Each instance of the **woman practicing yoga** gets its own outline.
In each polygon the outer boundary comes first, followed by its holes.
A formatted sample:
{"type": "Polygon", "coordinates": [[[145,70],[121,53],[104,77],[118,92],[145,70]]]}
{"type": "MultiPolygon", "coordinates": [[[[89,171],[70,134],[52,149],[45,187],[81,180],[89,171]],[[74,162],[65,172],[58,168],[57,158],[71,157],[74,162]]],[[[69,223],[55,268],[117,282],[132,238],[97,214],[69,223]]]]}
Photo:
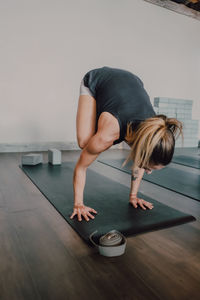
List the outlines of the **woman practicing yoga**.
{"type": "Polygon", "coordinates": [[[127,160],[132,159],[133,161],[132,176],[129,201],[136,209],[138,205],[143,209],[153,209],[153,204],[137,197],[139,186],[144,173],[150,174],[154,170],[159,170],[171,162],[174,151],[175,143],[175,139],[180,133],[182,136],[182,123],[174,118],[168,118],[163,115],[156,115],[154,111],[148,95],[143,86],[143,82],[135,75],[125,70],[107,67],[90,70],[84,77],[81,83],[79,100],[76,123],[77,127],[77,138],[79,146],[82,150],[74,171],[74,209],[70,219],[77,215],[79,222],[84,216],[85,220],[94,219],[93,213],[97,213],[94,209],[84,205],[83,196],[86,178],[86,171],[88,167],[98,156],[102,152],[114,145],[124,141],[131,147],[131,151],[127,160]]]}

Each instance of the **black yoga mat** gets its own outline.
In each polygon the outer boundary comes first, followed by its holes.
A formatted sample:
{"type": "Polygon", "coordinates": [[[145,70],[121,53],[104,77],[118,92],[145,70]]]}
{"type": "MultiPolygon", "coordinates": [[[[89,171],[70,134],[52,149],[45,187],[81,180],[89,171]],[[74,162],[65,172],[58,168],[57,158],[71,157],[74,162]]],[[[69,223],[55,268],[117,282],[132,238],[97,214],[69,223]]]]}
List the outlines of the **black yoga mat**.
{"type": "Polygon", "coordinates": [[[200,169],[200,156],[194,156],[178,155],[174,155],[173,158],[172,162],[175,163],[187,166],[194,168],[200,169]]]}
{"type": "Polygon", "coordinates": [[[177,225],[196,220],[193,216],[186,214],[162,204],[148,197],[141,194],[139,196],[154,204],[153,210],[143,210],[140,208],[135,209],[128,203],[129,197],[129,188],[107,178],[89,169],[87,172],[87,179],[84,200],[85,204],[95,209],[98,213],[94,220],[80,222],[75,218],[71,220],[70,218],[73,208],[73,187],[72,185],[74,164],[65,162],[60,166],[53,166],[49,164],[42,164],[35,166],[22,166],[22,169],[32,181],[73,228],[86,242],[89,242],[88,236],[96,230],[99,232],[94,237],[97,243],[100,236],[113,229],[118,230],[126,236],[155,230],[177,225]]]}
{"type": "MultiPolygon", "coordinates": [[[[200,175],[187,171],[179,170],[172,166],[168,166],[160,170],[154,170],[150,175],[144,174],[143,179],[150,182],[176,192],[194,199],[200,201],[200,175]]],[[[125,159],[115,159],[109,160],[101,159],[97,161],[109,166],[117,169],[126,173],[131,174],[131,168],[132,164],[131,160],[124,168],[122,165],[125,159]]]]}

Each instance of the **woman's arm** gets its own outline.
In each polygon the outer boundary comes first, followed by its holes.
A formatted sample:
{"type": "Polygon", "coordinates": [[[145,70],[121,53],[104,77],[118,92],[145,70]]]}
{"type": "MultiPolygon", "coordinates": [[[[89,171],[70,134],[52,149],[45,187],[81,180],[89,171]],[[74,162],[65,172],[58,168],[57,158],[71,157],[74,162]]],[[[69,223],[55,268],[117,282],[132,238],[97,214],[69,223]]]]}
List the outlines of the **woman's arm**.
{"type": "Polygon", "coordinates": [[[77,163],[74,172],[74,205],[83,205],[83,193],[85,185],[86,177],[86,171],[89,165],[91,165],[94,160],[99,156],[99,154],[107,149],[112,146],[113,142],[112,140],[106,140],[106,138],[102,136],[101,132],[99,132],[93,136],[90,140],[88,144],[83,150],[77,163]]]}
{"type": "Polygon", "coordinates": [[[131,184],[130,194],[129,201],[136,209],[138,204],[139,204],[142,209],[146,210],[146,206],[147,207],[150,209],[154,208],[153,207],[152,203],[149,202],[144,200],[137,197],[137,195],[142,178],[145,170],[142,168],[138,168],[132,171],[131,184]]]}
{"type": "Polygon", "coordinates": [[[88,166],[97,158],[100,153],[112,146],[113,142],[113,141],[106,140],[105,137],[102,136],[100,132],[96,134],[90,139],[90,140],[87,146],[84,148],[76,165],[74,172],[73,184],[74,188],[74,209],[72,214],[70,218],[72,219],[76,214],[77,216],[79,221],[82,221],[82,216],[84,217],[86,221],[89,221],[89,218],[94,219],[94,216],[90,212],[97,213],[94,209],[89,207],[85,206],[83,201],[84,201],[83,197],[85,184],[86,180],[86,171],[88,166]]]}
{"type": "Polygon", "coordinates": [[[132,171],[131,182],[131,188],[130,193],[131,195],[135,195],[136,196],[138,192],[141,181],[144,174],[144,169],[142,168],[138,168],[132,171]]]}
{"type": "Polygon", "coordinates": [[[97,212],[91,208],[84,206],[84,201],[83,197],[85,184],[86,180],[86,171],[89,165],[91,165],[93,161],[97,158],[99,154],[112,146],[114,141],[119,138],[119,125],[117,119],[116,119],[108,113],[105,112],[101,114],[98,123],[98,130],[96,134],[90,139],[87,145],[83,150],[77,163],[74,172],[74,177],[73,181],[74,191],[74,211],[71,217],[72,218],[77,214],[79,222],[82,220],[81,215],[83,215],[86,220],[89,221],[88,215],[92,219],[95,217],[90,214],[90,212],[97,212]]]}

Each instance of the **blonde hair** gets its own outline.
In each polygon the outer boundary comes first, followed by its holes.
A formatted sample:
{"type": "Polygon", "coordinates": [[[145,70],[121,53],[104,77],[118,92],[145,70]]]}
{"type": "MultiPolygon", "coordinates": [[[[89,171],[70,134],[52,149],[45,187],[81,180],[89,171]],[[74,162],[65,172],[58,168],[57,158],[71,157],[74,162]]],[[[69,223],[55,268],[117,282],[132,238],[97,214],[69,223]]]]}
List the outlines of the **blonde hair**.
{"type": "Polygon", "coordinates": [[[135,131],[132,127],[132,123],[128,123],[126,138],[127,143],[131,146],[131,150],[130,154],[126,160],[123,165],[125,165],[128,161],[132,159],[134,163],[133,168],[137,168],[150,167],[150,164],[159,165],[167,165],[171,160],[173,156],[175,144],[175,140],[181,135],[183,144],[183,126],[181,122],[174,118],[169,118],[164,115],[157,115],[141,122],[135,131]]]}

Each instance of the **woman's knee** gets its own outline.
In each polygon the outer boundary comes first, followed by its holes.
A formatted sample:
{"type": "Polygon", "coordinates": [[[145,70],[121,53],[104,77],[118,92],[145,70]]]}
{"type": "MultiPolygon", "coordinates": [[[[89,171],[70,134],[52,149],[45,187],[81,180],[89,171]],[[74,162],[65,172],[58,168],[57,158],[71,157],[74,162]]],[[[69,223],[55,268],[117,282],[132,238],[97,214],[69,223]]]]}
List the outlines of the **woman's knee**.
{"type": "Polygon", "coordinates": [[[84,139],[79,139],[78,137],[77,141],[78,139],[78,144],[81,149],[84,149],[88,143],[88,140],[84,139]]]}

